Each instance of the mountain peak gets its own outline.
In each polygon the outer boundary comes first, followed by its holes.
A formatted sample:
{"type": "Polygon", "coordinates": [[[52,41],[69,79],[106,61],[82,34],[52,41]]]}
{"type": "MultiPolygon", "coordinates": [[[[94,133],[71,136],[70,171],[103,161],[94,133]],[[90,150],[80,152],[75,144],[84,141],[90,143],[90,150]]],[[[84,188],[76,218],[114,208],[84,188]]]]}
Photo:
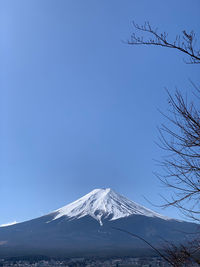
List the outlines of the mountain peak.
{"type": "Polygon", "coordinates": [[[63,216],[66,216],[73,219],[78,219],[88,215],[92,217],[98,221],[102,226],[103,222],[103,219],[114,220],[121,218],[126,217],[133,215],[141,215],[151,217],[158,217],[164,219],[169,219],[163,216],[148,209],[132,201],[117,193],[110,188],[103,188],[101,189],[94,189],[89,193],[77,200],[55,211],[56,215],[53,220],[55,220],[63,216]]]}
{"type": "Polygon", "coordinates": [[[88,193],[87,195],[91,194],[91,195],[99,193],[97,194],[104,194],[105,195],[111,192],[113,190],[110,188],[97,188],[99,189],[95,189],[88,193]]]}

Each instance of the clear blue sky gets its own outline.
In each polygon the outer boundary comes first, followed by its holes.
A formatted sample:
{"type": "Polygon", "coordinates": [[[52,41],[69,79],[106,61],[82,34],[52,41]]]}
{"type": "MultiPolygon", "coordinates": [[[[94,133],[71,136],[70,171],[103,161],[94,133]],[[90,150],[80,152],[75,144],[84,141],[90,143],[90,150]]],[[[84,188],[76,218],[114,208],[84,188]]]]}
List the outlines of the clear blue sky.
{"type": "Polygon", "coordinates": [[[183,91],[192,89],[188,79],[199,82],[199,67],[195,65],[186,65],[183,61],[184,55],[170,49],[147,47],[129,46],[121,41],[128,39],[132,31],[131,20],[141,23],[148,21],[162,30],[168,31],[172,39],[183,29],[192,29],[199,33],[200,23],[199,15],[200,1],[172,0],[165,1],[155,0],[37,0],[1,0],[0,5],[0,165],[0,224],[16,220],[18,222],[43,215],[68,203],[96,188],[109,187],[133,200],[168,216],[179,217],[176,210],[162,210],[151,206],[143,197],[144,196],[156,204],[160,203],[159,193],[166,193],[152,173],[158,169],[153,159],[160,159],[162,152],[155,144],[158,134],[156,127],[164,120],[157,110],[167,111],[167,101],[164,86],[173,92],[176,86],[183,91]]]}

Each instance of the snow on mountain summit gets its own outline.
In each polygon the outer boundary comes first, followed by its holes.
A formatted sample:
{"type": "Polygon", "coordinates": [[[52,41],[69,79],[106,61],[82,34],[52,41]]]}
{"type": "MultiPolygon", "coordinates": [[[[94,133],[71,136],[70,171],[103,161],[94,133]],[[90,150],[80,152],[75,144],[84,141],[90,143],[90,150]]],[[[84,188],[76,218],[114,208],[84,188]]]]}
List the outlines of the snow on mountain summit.
{"type": "Polygon", "coordinates": [[[115,192],[109,188],[103,189],[95,189],[89,193],[77,200],[55,211],[56,215],[53,220],[55,220],[63,216],[66,216],[73,219],[78,219],[88,215],[92,217],[98,221],[101,225],[103,224],[102,220],[105,219],[114,220],[132,215],[142,215],[150,217],[156,217],[161,218],[166,220],[168,218],[152,211],[134,202],[115,192]]]}

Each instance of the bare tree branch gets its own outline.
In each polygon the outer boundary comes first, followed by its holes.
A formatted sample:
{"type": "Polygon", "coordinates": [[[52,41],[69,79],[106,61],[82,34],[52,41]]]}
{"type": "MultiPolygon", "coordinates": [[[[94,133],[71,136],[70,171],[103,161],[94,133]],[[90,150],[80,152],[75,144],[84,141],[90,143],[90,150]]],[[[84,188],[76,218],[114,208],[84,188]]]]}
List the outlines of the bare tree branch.
{"type": "MultiPolygon", "coordinates": [[[[171,197],[167,199],[163,197],[165,204],[161,207],[167,207],[171,206],[175,207],[191,220],[200,223],[200,102],[200,87],[191,82],[194,89],[195,102],[189,101],[178,89],[173,96],[167,89],[168,103],[170,108],[169,115],[161,112],[163,116],[167,119],[169,126],[165,123],[159,127],[159,139],[158,146],[168,154],[158,164],[163,168],[164,172],[155,174],[165,186],[171,190],[171,197]]],[[[130,36],[132,37],[126,42],[130,45],[142,45],[159,46],[168,48],[172,48],[181,52],[188,56],[187,64],[200,64],[200,48],[196,44],[197,42],[194,31],[186,32],[184,29],[181,34],[176,36],[174,41],[170,41],[167,33],[163,32],[159,33],[157,29],[152,27],[149,22],[140,25],[133,22],[134,33],[130,36]],[[149,37],[138,36],[135,32],[141,32],[149,37]]],[[[170,243],[166,243],[164,249],[165,253],[163,257],[158,250],[158,254],[174,267],[187,266],[200,265],[200,237],[178,245],[170,243]]],[[[139,238],[152,247],[156,251],[154,247],[137,235],[124,231],[135,237],[139,238]]]]}
{"type": "Polygon", "coordinates": [[[200,114],[192,101],[187,105],[187,100],[183,98],[182,94],[177,90],[174,97],[167,90],[168,98],[168,102],[171,109],[170,117],[165,115],[164,115],[172,125],[174,127],[169,127],[165,125],[161,125],[159,129],[160,137],[160,147],[168,152],[169,156],[164,158],[160,163],[164,170],[164,174],[157,174],[157,176],[163,184],[172,189],[173,195],[172,193],[171,199],[166,200],[164,207],[171,206],[175,206],[191,219],[200,221],[200,114]]]}
{"type": "Polygon", "coordinates": [[[136,31],[143,32],[150,34],[150,38],[146,39],[145,40],[143,36],[139,36],[134,32],[132,33],[131,38],[126,42],[130,45],[151,45],[164,47],[176,49],[184,53],[189,56],[189,60],[185,63],[192,64],[199,64],[200,62],[200,48],[196,48],[196,42],[195,33],[192,31],[189,33],[184,30],[183,30],[181,35],[176,35],[175,39],[172,43],[168,39],[168,35],[166,32],[158,33],[158,29],[151,26],[149,22],[145,22],[142,26],[138,24],[133,21],[133,26],[136,31]]]}
{"type": "Polygon", "coordinates": [[[135,234],[123,229],[115,227],[111,227],[114,229],[125,233],[131,235],[131,236],[140,240],[145,243],[156,252],[159,256],[165,260],[170,264],[175,267],[177,266],[175,265],[174,265],[172,261],[169,259],[155,247],[149,242],[143,238],[136,234],[135,234]]]}

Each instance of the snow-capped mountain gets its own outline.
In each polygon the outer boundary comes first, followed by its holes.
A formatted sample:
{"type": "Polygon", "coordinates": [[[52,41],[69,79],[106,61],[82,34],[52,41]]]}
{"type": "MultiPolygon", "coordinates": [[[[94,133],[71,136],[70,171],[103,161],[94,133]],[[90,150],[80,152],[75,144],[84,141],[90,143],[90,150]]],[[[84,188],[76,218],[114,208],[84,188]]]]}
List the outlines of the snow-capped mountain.
{"type": "Polygon", "coordinates": [[[138,204],[115,192],[109,188],[104,189],[95,189],[89,193],[77,200],[55,211],[56,215],[53,220],[55,220],[63,216],[66,216],[70,218],[75,219],[81,218],[88,215],[92,217],[98,221],[103,226],[103,219],[114,220],[132,215],[141,215],[151,217],[155,217],[163,219],[170,219],[166,217],[152,211],[138,204]]]}
{"type": "Polygon", "coordinates": [[[0,257],[7,257],[21,255],[44,255],[69,257],[78,256],[105,256],[110,255],[117,256],[121,255],[126,256],[135,255],[149,249],[147,245],[129,235],[115,229],[122,229],[134,233],[146,240],[155,246],[159,246],[160,241],[164,239],[170,242],[183,242],[185,238],[190,238],[191,236],[183,233],[194,233],[199,230],[198,225],[182,221],[170,219],[152,211],[130,200],[108,188],[106,189],[96,189],[79,199],[67,205],[44,216],[25,222],[3,227],[0,227],[0,257]]]}

